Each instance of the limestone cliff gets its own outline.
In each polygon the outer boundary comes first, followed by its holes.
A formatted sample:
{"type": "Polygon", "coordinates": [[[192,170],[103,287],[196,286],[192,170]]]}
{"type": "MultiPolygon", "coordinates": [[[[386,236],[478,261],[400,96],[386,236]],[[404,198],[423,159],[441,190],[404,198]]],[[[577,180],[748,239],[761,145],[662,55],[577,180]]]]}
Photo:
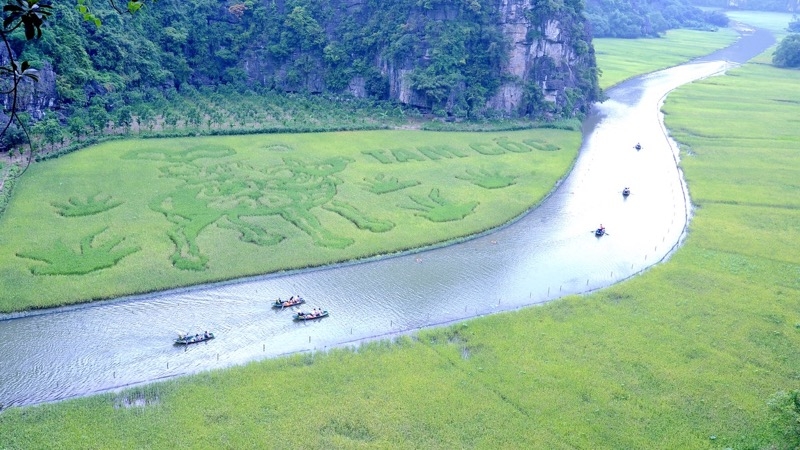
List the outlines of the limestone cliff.
{"type": "MultiPolygon", "coordinates": [[[[50,63],[44,63],[43,67],[36,71],[38,83],[26,78],[21,81],[17,93],[17,107],[18,111],[23,111],[29,114],[34,119],[41,119],[44,115],[46,111],[53,108],[57,101],[56,84],[56,75],[50,63]]],[[[11,94],[3,94],[0,98],[3,105],[3,111],[10,111],[13,103],[13,98],[11,94]]],[[[0,65],[4,66],[8,65],[7,55],[0,51],[0,65]]],[[[8,91],[10,87],[11,79],[7,77],[2,80],[9,86],[3,88],[4,93],[8,91]]]]}
{"type": "MultiPolygon", "coordinates": [[[[103,105],[110,115],[120,106],[146,98],[145,91],[169,91],[223,85],[237,89],[266,88],[288,92],[351,94],[355,96],[396,101],[442,117],[471,118],[506,116],[545,118],[582,116],[599,96],[594,53],[583,13],[583,0],[332,0],[310,3],[281,0],[264,0],[221,2],[217,0],[163,0],[131,23],[104,22],[101,28],[67,26],[53,32],[62,37],[41,48],[40,83],[22,87],[19,107],[39,119],[48,108],[60,109],[60,117],[82,111],[92,104],[103,105]]],[[[76,14],[74,10],[61,5],[60,15],[76,14]]]]}
{"type": "MultiPolygon", "coordinates": [[[[382,21],[397,21],[391,27],[402,31],[374,46],[371,54],[351,55],[371,64],[374,71],[370,78],[357,71],[338,87],[328,82],[331,64],[324,61],[331,53],[294,50],[287,58],[276,58],[263,44],[252,49],[244,61],[245,69],[253,82],[266,84],[287,91],[323,92],[328,91],[348,92],[356,96],[373,96],[390,99],[425,110],[459,116],[470,116],[476,113],[539,117],[582,116],[599,96],[594,52],[579,2],[544,10],[532,0],[501,0],[494,2],[434,1],[414,2],[415,6],[404,9],[395,7],[393,16],[382,21]],[[453,53],[464,49],[471,54],[453,62],[453,53]],[[481,74],[470,73],[474,67],[480,67],[481,74]],[[376,90],[375,85],[384,85],[385,91],[376,90]]],[[[379,7],[392,5],[366,1],[342,0],[331,7],[335,12],[319,25],[326,30],[325,52],[336,46],[346,48],[340,25],[349,19],[369,25],[382,12],[379,7]]]]}

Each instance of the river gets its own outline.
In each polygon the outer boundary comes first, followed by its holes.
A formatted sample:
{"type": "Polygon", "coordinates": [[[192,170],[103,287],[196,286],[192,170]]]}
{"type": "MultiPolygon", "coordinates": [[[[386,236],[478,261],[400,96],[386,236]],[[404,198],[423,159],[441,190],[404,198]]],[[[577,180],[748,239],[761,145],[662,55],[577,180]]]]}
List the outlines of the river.
{"type": "Polygon", "coordinates": [[[683,240],[691,212],[687,190],[678,165],[678,149],[664,128],[660,107],[667,93],[683,84],[718,74],[760,53],[772,43],[770,33],[760,32],[745,35],[729,52],[627,81],[608,91],[607,101],[597,104],[585,124],[583,143],[573,170],[541,206],[508,226],[459,244],[391,258],[122,299],[84,306],[0,318],[0,408],[60,400],[296,352],[323,350],[396,335],[479,316],[543,303],[566,295],[586,293],[624,280],[667,258],[683,240]],[[297,324],[291,320],[292,311],[271,309],[271,300],[297,293],[309,300],[307,306],[329,309],[330,318],[297,324]],[[212,330],[218,337],[210,342],[184,347],[171,345],[177,330],[212,330]],[[602,223],[609,234],[598,238],[592,232],[602,223]],[[631,188],[631,196],[623,197],[622,188],[631,188]]]}

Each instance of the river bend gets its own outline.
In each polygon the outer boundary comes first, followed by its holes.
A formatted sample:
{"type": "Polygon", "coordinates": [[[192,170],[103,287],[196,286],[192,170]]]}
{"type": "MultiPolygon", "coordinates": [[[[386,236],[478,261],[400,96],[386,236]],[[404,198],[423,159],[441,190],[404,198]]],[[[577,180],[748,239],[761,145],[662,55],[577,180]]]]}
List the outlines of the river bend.
{"type": "Polygon", "coordinates": [[[130,298],[78,308],[66,308],[25,316],[0,318],[0,408],[59,400],[295,352],[319,350],[399,334],[426,327],[545,302],[565,295],[584,293],[621,281],[666,258],[683,238],[690,214],[688,194],[678,164],[677,148],[664,129],[660,107],[666,94],[682,84],[724,72],[731,63],[714,59],[668,69],[628,81],[609,91],[609,99],[597,105],[586,123],[585,137],[573,170],[542,205],[509,226],[459,244],[393,258],[206,287],[130,298]],[[312,323],[293,323],[290,311],[274,311],[268,303],[279,296],[284,298],[299,292],[308,300],[307,306],[330,309],[331,317],[312,323]],[[213,330],[219,338],[186,348],[171,345],[177,330],[213,330]],[[609,234],[597,239],[592,231],[602,223],[609,234]],[[625,199],[620,192],[628,185],[632,194],[625,199]],[[642,150],[633,148],[640,141],[642,150]]]}

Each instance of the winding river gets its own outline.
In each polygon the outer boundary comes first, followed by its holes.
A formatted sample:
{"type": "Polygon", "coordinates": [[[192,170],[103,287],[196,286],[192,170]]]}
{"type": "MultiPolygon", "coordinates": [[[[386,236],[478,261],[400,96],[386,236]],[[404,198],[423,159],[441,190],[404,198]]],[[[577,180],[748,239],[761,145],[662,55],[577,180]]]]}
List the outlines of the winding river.
{"type": "Polygon", "coordinates": [[[667,257],[682,241],[690,215],[690,203],[678,162],[677,148],[664,129],[660,107],[666,94],[681,85],[717,74],[760,53],[773,42],[768,32],[747,33],[728,53],[714,54],[699,61],[630,80],[608,91],[609,99],[597,105],[585,126],[585,138],[573,170],[542,205],[512,224],[493,232],[456,245],[374,261],[245,280],[238,282],[127,298],[82,307],[64,308],[35,314],[0,317],[0,408],[60,400],[290,353],[319,350],[386,337],[482,315],[534,305],[570,294],[586,293],[626,279],[667,257]],[[270,300],[300,292],[309,302],[307,306],[329,309],[332,316],[316,322],[294,323],[289,310],[272,310],[270,300]],[[177,330],[213,330],[219,338],[186,348],[171,345],[177,330]],[[598,239],[593,232],[602,222],[609,234],[598,239]],[[620,191],[628,185],[632,194],[625,199],[620,191]]]}

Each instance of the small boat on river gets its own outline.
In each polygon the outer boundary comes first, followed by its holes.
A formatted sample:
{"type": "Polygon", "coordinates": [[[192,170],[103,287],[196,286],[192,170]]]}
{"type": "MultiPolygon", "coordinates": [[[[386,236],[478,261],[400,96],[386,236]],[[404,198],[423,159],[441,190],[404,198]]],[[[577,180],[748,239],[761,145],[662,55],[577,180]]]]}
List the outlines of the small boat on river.
{"type": "Polygon", "coordinates": [[[305,312],[301,311],[293,315],[294,321],[303,321],[319,319],[323,318],[328,316],[329,314],[327,310],[315,310],[311,312],[305,312]]]}
{"type": "Polygon", "coordinates": [[[642,147],[640,143],[638,143],[633,147],[638,151],[639,149],[640,151],[642,147]]]}
{"type": "Polygon", "coordinates": [[[302,297],[298,296],[293,296],[289,299],[284,301],[279,298],[272,304],[273,308],[279,308],[281,309],[299,305],[305,303],[305,301],[302,297]]]}
{"type": "Polygon", "coordinates": [[[206,331],[207,332],[194,334],[179,333],[178,338],[174,340],[176,345],[187,345],[204,342],[215,338],[214,334],[206,331]]]}
{"type": "Polygon", "coordinates": [[[625,187],[622,192],[622,194],[624,197],[628,197],[630,194],[631,193],[630,189],[631,188],[625,187]]]}
{"type": "Polygon", "coordinates": [[[605,235],[606,233],[605,227],[602,226],[598,228],[594,231],[595,236],[597,237],[601,237],[605,235]]]}

